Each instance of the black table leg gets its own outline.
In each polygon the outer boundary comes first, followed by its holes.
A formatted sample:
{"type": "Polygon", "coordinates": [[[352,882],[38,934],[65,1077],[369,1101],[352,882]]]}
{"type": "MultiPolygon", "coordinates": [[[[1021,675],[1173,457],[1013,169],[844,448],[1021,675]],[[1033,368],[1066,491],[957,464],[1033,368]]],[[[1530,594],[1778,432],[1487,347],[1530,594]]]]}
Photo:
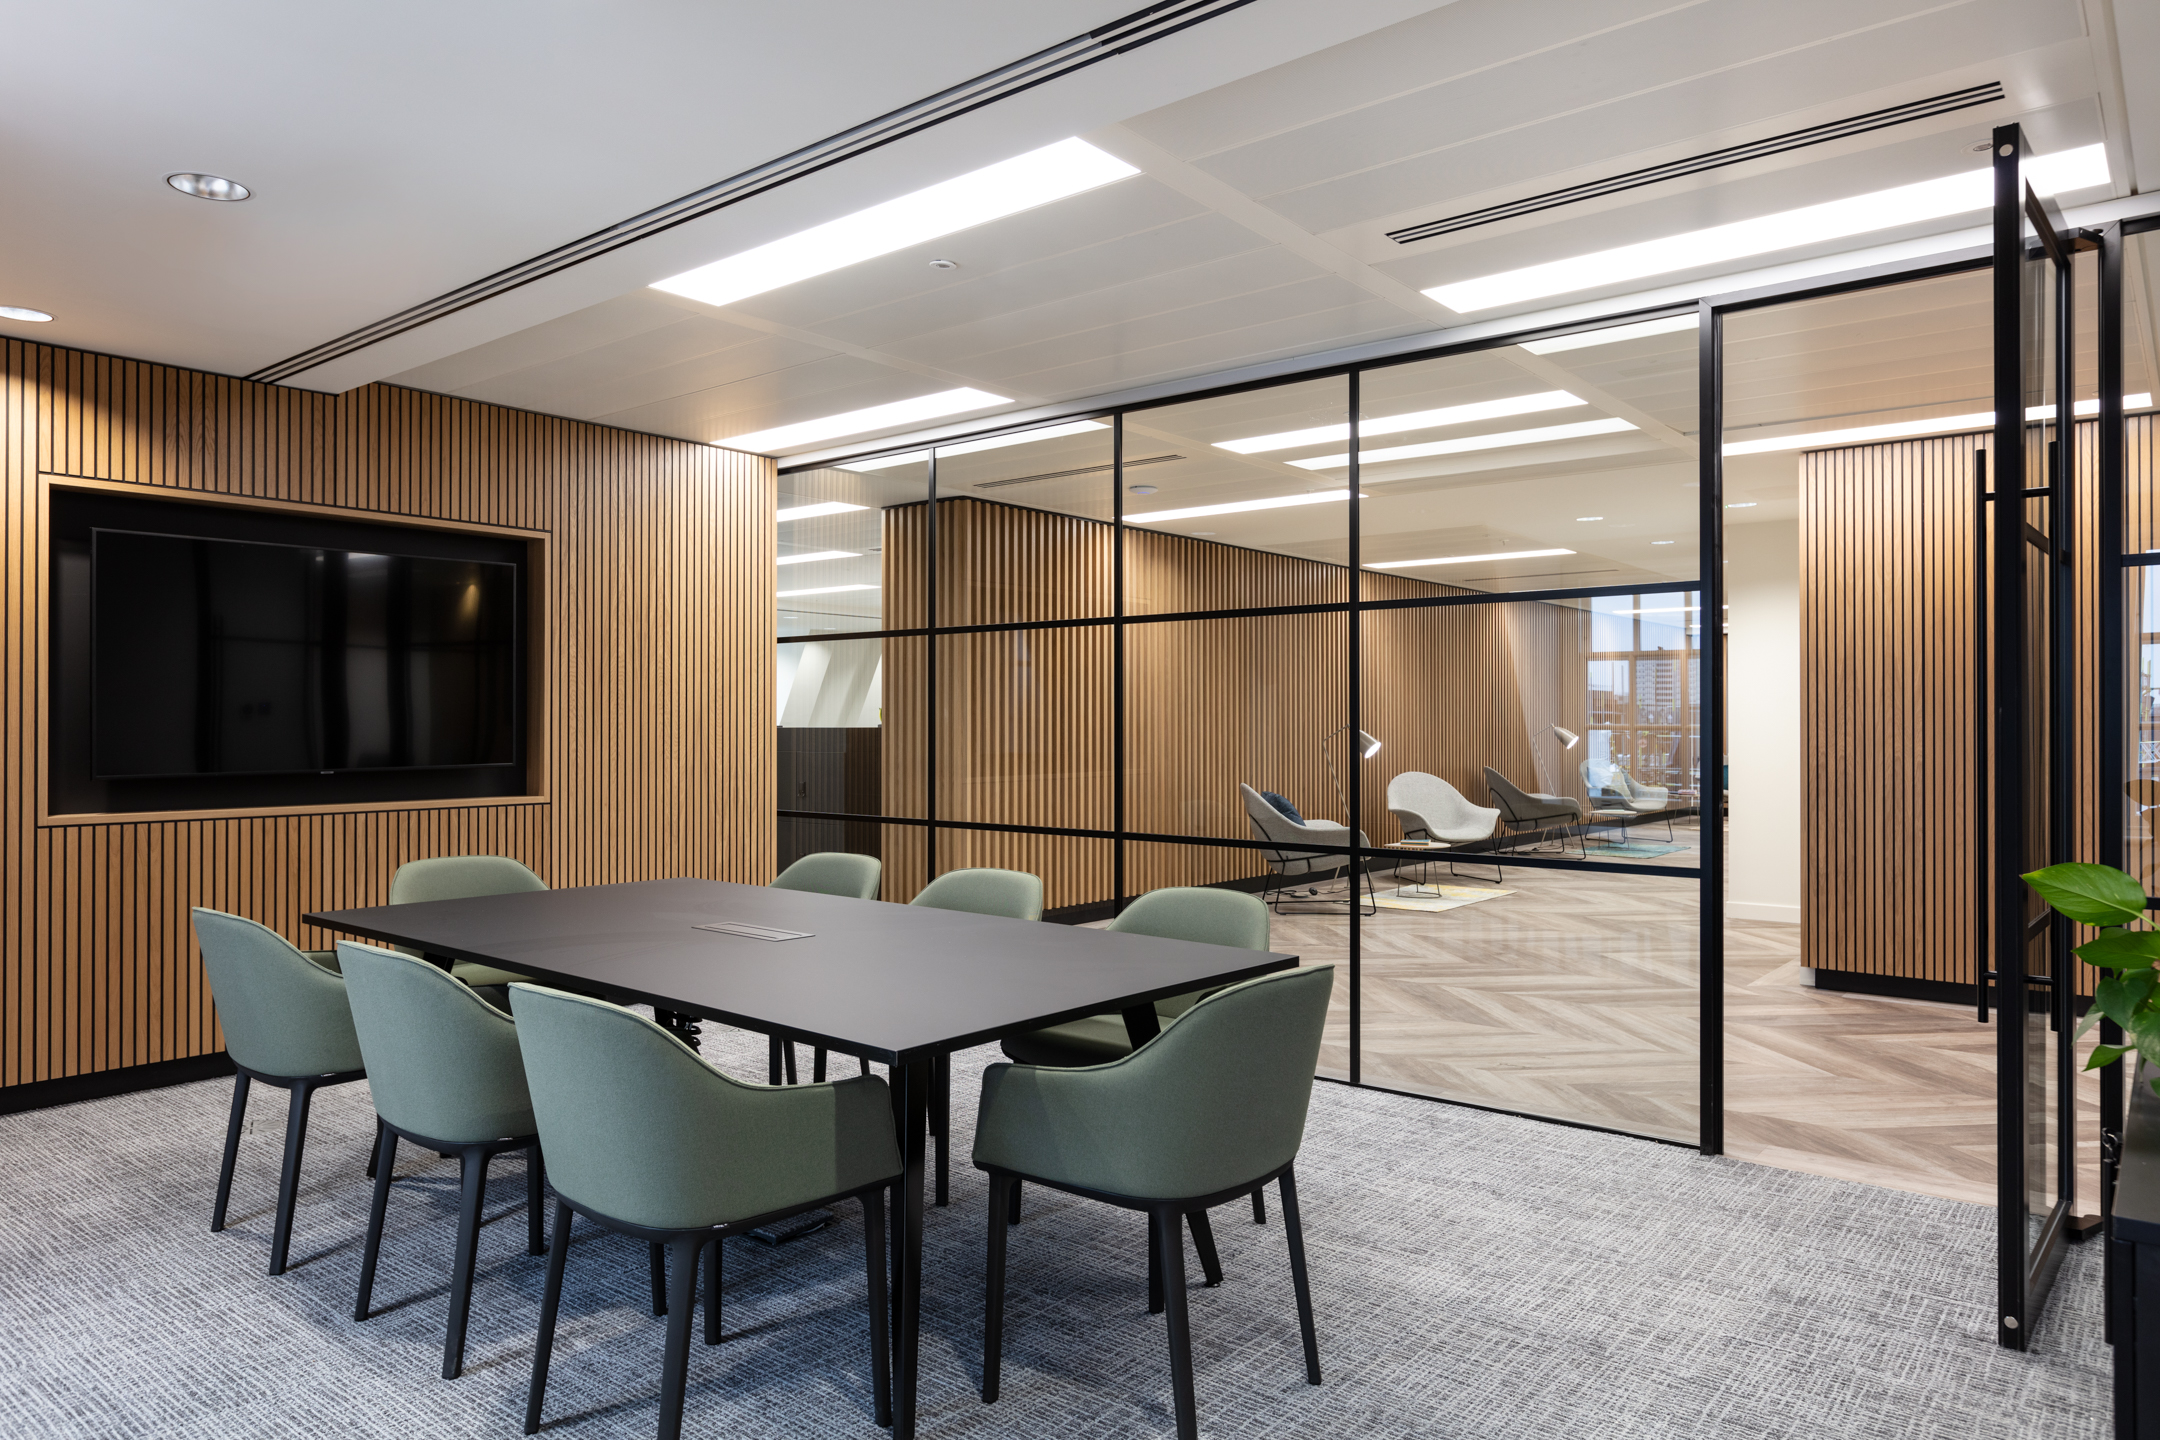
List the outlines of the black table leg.
{"type": "Polygon", "coordinates": [[[786,1043],[777,1036],[770,1036],[769,1041],[769,1084],[777,1086],[783,1083],[784,1071],[784,1047],[786,1043]]]}
{"type": "Polygon", "coordinates": [[[913,1440],[916,1413],[926,1162],[926,1136],[931,1067],[927,1059],[892,1067],[895,1107],[900,1123],[899,1140],[905,1170],[895,1190],[894,1283],[893,1288],[895,1371],[894,1440],[913,1440]]]}
{"type": "Polygon", "coordinates": [[[1121,1012],[1127,1029],[1129,1042],[1134,1050],[1139,1049],[1160,1033],[1160,1023],[1155,1007],[1151,1004],[1130,1008],[1121,1012]]]}

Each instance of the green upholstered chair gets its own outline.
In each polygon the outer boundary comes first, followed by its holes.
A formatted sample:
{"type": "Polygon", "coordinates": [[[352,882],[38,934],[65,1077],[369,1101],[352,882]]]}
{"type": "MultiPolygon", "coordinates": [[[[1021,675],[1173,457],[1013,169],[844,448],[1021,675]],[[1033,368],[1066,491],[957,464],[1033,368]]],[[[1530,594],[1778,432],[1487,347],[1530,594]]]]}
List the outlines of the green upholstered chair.
{"type": "Polygon", "coordinates": [[[880,1424],[891,1424],[890,1363],[886,1333],[884,1203],[902,1168],[887,1085],[873,1076],[822,1085],[767,1087],[740,1083],[714,1068],[675,1036],[621,1006],[521,983],[510,992],[534,1113],[557,1198],[524,1432],[535,1433],[539,1424],[574,1211],[611,1230],[667,1246],[671,1263],[658,1432],[662,1440],[679,1438],[700,1262],[705,1262],[705,1343],[719,1340],[721,1240],[851,1197],[863,1205],[875,1411],[880,1424]]]}
{"type": "Polygon", "coordinates": [[[1321,1381],[1293,1172],[1302,1137],[1333,977],[1331,965],[1287,970],[1229,987],[1196,1003],[1152,1041],[1118,1061],[1082,1069],[993,1064],[984,1079],[973,1160],[990,1178],[983,1398],[998,1398],[1008,1194],[1021,1178],[1149,1215],[1152,1290],[1159,1290],[1167,1315],[1177,1431],[1181,1440],[1197,1437],[1180,1218],[1249,1194],[1272,1179],[1279,1183],[1309,1384],[1321,1381]]]}
{"type": "MultiPolygon", "coordinates": [[[[772,883],[772,887],[869,901],[879,898],[882,864],[877,857],[841,852],[822,852],[803,856],[788,866],[772,883]]],[[[786,1082],[796,1082],[796,1057],[793,1042],[786,1042],[783,1059],[786,1082]]],[[[829,1051],[821,1046],[814,1049],[814,1081],[825,1081],[829,1051]]],[[[862,1073],[868,1073],[866,1061],[862,1073]]]]}
{"type": "MultiPolygon", "coordinates": [[[[1262,899],[1249,893],[1204,887],[1167,887],[1136,898],[1105,928],[1114,931],[1263,951],[1270,946],[1270,909],[1262,899]]],[[[1132,1053],[1129,1032],[1122,1015],[1107,1014],[1006,1038],[1001,1047],[1009,1059],[1025,1064],[1074,1068],[1105,1063],[1132,1053]]],[[[1196,1246],[1212,1283],[1219,1283],[1220,1269],[1205,1213],[1191,1218],[1196,1246]]],[[[1197,1003],[1204,991],[1156,1001],[1157,1018],[1164,1026],[1197,1003]]],[[[1265,1193],[1256,1187],[1251,1198],[1255,1223],[1265,1223],[1265,1193]]],[[[1011,1200],[1011,1219],[1017,1224],[1021,1197],[1016,1187],[1011,1200]]]]}
{"type": "Polygon", "coordinates": [[[910,901],[911,905],[1028,920],[1041,919],[1044,889],[1040,878],[1030,873],[994,868],[974,868],[949,871],[935,878],[910,901]]]}
{"type": "Polygon", "coordinates": [[[866,900],[878,899],[881,880],[881,862],[877,857],[839,852],[821,852],[801,857],[788,866],[772,883],[773,888],[808,892],[866,900]]]}
{"type": "MultiPolygon", "coordinates": [[[[949,871],[933,879],[908,904],[1039,922],[1042,913],[1044,889],[1041,879],[1031,873],[992,868],[974,868],[949,871]]],[[[930,1070],[929,1128],[935,1152],[934,1204],[942,1206],[949,1202],[950,1057],[940,1054],[933,1059],[930,1070]]]]}
{"type": "MultiPolygon", "coordinates": [[[[548,890],[548,884],[523,864],[508,857],[479,855],[438,857],[403,863],[392,878],[389,901],[393,905],[548,890]]],[[[450,973],[498,1005],[504,1003],[503,986],[530,978],[510,971],[471,962],[454,962],[450,973]]]]}
{"type": "MultiPolygon", "coordinates": [[[[1106,928],[1113,931],[1263,951],[1269,949],[1270,915],[1267,905],[1253,894],[1214,888],[1170,887],[1139,896],[1106,928]]],[[[1132,1048],[1123,1017],[1111,1013],[1007,1038],[1001,1045],[1008,1058],[1024,1064],[1073,1067],[1104,1063],[1129,1054],[1132,1048]]],[[[1166,1024],[1192,1007],[1202,992],[1156,1001],[1157,1017],[1166,1024]]]]}
{"type": "MultiPolygon", "coordinates": [[[[268,1269],[270,1275],[281,1275],[286,1267],[310,1101],[316,1088],[366,1079],[344,980],[256,921],[198,906],[191,912],[226,1045],[237,1072],[210,1230],[223,1230],[251,1084],[258,1080],[288,1089],[289,1102],[284,1153],[268,1269]]],[[[370,1175],[379,1168],[371,1158],[370,1175]]]]}
{"type": "Polygon", "coordinates": [[[508,1151],[527,1150],[528,1253],[543,1254],[542,1175],[535,1124],[514,1022],[467,986],[424,959],[366,945],[340,942],[339,959],[377,1113],[384,1124],[353,1319],[367,1320],[399,1139],[460,1159],[461,1203],[441,1376],[447,1380],[461,1373],[486,1173],[491,1157],[508,1151]]]}

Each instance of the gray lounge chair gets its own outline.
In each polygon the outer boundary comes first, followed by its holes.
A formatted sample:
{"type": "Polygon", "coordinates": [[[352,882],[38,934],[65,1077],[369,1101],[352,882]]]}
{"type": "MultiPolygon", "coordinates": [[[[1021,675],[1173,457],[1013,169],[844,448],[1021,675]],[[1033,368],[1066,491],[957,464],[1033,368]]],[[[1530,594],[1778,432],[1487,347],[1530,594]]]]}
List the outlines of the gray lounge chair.
{"type": "MultiPolygon", "coordinates": [[[[1484,773],[1490,794],[1499,810],[1502,823],[1512,832],[1547,829],[1556,825],[1562,829],[1561,845],[1564,850],[1566,832],[1573,827],[1579,827],[1586,817],[1581,802],[1569,797],[1523,791],[1492,767],[1486,766],[1484,773]]],[[[1577,834],[1578,846],[1582,844],[1579,829],[1577,834]]]]}
{"type": "MultiPolygon", "coordinates": [[[[1332,821],[1290,819],[1253,788],[1241,783],[1239,787],[1255,839],[1270,842],[1270,848],[1264,851],[1270,871],[1270,883],[1261,898],[1277,911],[1284,900],[1314,903],[1336,903],[1317,899],[1317,885],[1310,886],[1302,897],[1281,882],[1317,876],[1330,876],[1348,869],[1346,856],[1315,853],[1306,847],[1317,845],[1344,847],[1351,845],[1349,827],[1332,821]]],[[[1369,839],[1360,831],[1355,842],[1360,848],[1369,846],[1369,839]]],[[[1370,870],[1365,873],[1366,890],[1371,898],[1370,870]]],[[[1377,913],[1376,903],[1369,906],[1366,913],[1377,913]]]]}
{"type": "MultiPolygon", "coordinates": [[[[1501,811],[1495,808],[1476,806],[1449,783],[1426,772],[1405,772],[1390,780],[1387,793],[1388,808],[1401,825],[1405,839],[1426,839],[1453,846],[1490,839],[1501,811]]],[[[1496,871],[1496,883],[1502,878],[1496,871]]]]}

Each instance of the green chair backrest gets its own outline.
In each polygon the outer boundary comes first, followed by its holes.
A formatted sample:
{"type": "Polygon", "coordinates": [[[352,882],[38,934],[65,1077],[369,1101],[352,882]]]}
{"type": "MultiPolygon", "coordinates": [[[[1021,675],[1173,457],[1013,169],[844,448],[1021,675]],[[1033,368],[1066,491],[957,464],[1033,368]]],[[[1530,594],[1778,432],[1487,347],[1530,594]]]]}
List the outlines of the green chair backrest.
{"type": "Polygon", "coordinates": [[[1114,931],[1263,951],[1270,948],[1270,911],[1258,896],[1244,892],[1204,887],[1170,887],[1152,891],[1133,900],[1107,928],[1114,931]]]}
{"type": "Polygon", "coordinates": [[[545,890],[550,886],[522,863],[508,857],[476,855],[472,856],[448,856],[408,862],[400,866],[393,876],[389,900],[391,904],[416,903],[545,890]]]}
{"type": "MultiPolygon", "coordinates": [[[[1166,887],[1136,898],[1107,928],[1114,931],[1263,951],[1270,949],[1270,910],[1256,895],[1210,887],[1166,887]]],[[[1155,1002],[1159,1017],[1172,1018],[1190,1009],[1205,992],[1195,992],[1155,1002]]]]}
{"type": "Polygon", "coordinates": [[[772,888],[809,892],[868,900],[877,899],[881,880],[881,861],[876,857],[839,852],[822,852],[801,857],[785,869],[772,883],[772,888]]]}
{"type": "Polygon", "coordinates": [[[909,903],[913,905],[1029,920],[1040,920],[1043,906],[1043,884],[1039,877],[1029,873],[995,868],[975,868],[949,871],[930,882],[909,903]]]}
{"type": "Polygon", "coordinates": [[[510,987],[511,1003],[549,1178],[561,1194],[611,1219],[662,1229],[701,1227],[750,1217],[840,1194],[899,1172],[888,1089],[873,1077],[823,1084],[771,1087],[742,1084],[714,1068],[679,1040],[632,1011],[607,1003],[521,982],[510,987]]]}
{"type": "Polygon", "coordinates": [[[1334,976],[1331,964],[1294,968],[1230,987],[1203,999],[1133,1054],[1103,1065],[1069,1070],[997,1064],[986,1075],[976,1155],[988,1163],[1130,1197],[1167,1200],[1207,1196],[1256,1180],[1295,1158],[1302,1138],[1334,976]]]}
{"type": "Polygon", "coordinates": [[[465,985],[429,962],[381,948],[342,941],[336,947],[375,1107],[383,1118],[401,1130],[426,1139],[461,1144],[536,1133],[515,1023],[465,985]]]}
{"type": "Polygon", "coordinates": [[[322,1075],[363,1069],[363,1058],[354,1029],[344,979],[313,961],[279,935],[253,920],[198,906],[191,913],[229,1054],[237,1064],[260,1074],[284,1077],[322,1075]]]}

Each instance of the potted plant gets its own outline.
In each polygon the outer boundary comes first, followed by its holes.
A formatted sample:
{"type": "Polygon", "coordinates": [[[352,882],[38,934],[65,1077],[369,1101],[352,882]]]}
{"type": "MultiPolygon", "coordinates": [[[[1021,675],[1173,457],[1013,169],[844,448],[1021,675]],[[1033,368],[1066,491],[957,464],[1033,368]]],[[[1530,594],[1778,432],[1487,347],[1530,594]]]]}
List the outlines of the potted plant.
{"type": "MultiPolygon", "coordinates": [[[[2110,973],[2096,985],[2093,1005],[2077,1032],[2079,1038],[2103,1017],[2123,1030],[2124,1044],[2096,1046],[2084,1068],[2099,1069],[2133,1052],[2143,1060],[2160,1062],[2160,970],[2160,929],[2138,928],[2148,917],[2147,898],[2139,882],[2118,868],[2094,863],[2075,862],[2055,865],[2024,875],[2023,879],[2061,915],[2100,928],[2100,934],[2074,951],[2086,963],[2110,973]]],[[[2160,1070],[2150,1083],[2160,1094],[2160,1070]]]]}

